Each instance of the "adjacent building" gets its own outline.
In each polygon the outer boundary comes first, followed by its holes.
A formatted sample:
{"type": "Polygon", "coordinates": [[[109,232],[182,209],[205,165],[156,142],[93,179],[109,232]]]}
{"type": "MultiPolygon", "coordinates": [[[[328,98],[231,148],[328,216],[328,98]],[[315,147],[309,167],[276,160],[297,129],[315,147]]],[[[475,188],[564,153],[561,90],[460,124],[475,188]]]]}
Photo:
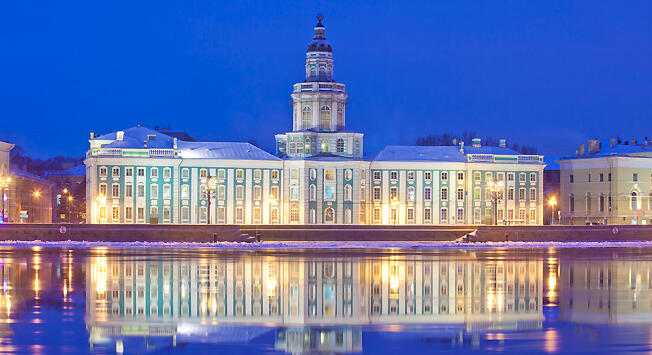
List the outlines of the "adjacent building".
{"type": "Polygon", "coordinates": [[[645,224],[652,223],[652,153],[647,138],[640,143],[635,140],[625,141],[618,139],[611,139],[606,141],[590,140],[587,145],[581,144],[575,156],[560,158],[560,173],[561,179],[560,200],[562,223],[579,225],[588,224],[645,224]]]}
{"type": "Polygon", "coordinates": [[[292,131],[275,136],[276,152],[272,155],[248,143],[190,141],[183,137],[139,126],[103,135],[90,134],[90,147],[85,161],[87,181],[86,206],[89,223],[153,223],[194,224],[198,223],[257,224],[490,224],[495,219],[502,224],[543,224],[543,157],[539,155],[523,155],[507,148],[504,139],[498,147],[486,146],[477,138],[472,142],[433,147],[411,146],[388,146],[374,156],[364,156],[363,133],[346,130],[346,113],[347,95],[345,85],[334,80],[332,46],[326,41],[325,30],[320,18],[306,54],[305,80],[292,86],[293,124],[292,131]],[[488,184],[499,180],[502,186],[496,206],[488,184]]]}

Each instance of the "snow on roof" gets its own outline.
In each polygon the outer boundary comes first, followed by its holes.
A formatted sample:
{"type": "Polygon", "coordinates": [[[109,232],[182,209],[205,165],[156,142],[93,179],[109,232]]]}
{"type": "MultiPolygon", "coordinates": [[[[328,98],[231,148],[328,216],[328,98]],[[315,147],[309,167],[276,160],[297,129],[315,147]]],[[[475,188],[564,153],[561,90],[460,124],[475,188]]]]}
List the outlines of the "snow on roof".
{"type": "Polygon", "coordinates": [[[544,162],[547,166],[543,169],[545,170],[560,170],[559,159],[561,158],[554,156],[545,156],[544,158],[544,162]]]}
{"type": "Polygon", "coordinates": [[[147,148],[152,149],[173,149],[173,138],[163,133],[141,126],[136,126],[123,130],[124,134],[123,140],[117,140],[117,131],[94,138],[93,140],[111,140],[112,142],[102,146],[106,148],[131,148],[142,149],[144,146],[144,142],[147,142],[147,148]]]}
{"type": "Polygon", "coordinates": [[[178,141],[179,156],[182,158],[199,159],[203,158],[237,160],[281,160],[281,159],[249,143],[239,142],[188,142],[178,141]]]}
{"type": "Polygon", "coordinates": [[[461,162],[465,161],[464,156],[461,154],[456,146],[387,146],[380,151],[372,161],[440,161],[461,162]]]}

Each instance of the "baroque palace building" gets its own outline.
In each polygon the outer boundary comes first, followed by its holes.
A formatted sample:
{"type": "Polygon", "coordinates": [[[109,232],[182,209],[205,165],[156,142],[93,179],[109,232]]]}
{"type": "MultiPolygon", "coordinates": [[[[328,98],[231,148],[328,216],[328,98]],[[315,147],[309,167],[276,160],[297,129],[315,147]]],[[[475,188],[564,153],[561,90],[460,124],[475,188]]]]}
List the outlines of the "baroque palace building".
{"type": "Polygon", "coordinates": [[[293,130],[276,136],[276,154],[272,155],[248,143],[218,142],[189,142],[158,131],[139,126],[99,136],[91,133],[90,146],[85,162],[87,170],[87,219],[88,223],[259,224],[491,224],[494,218],[504,224],[542,224],[542,192],[543,155],[522,155],[506,147],[504,139],[498,147],[482,146],[480,139],[474,139],[470,146],[455,142],[450,146],[388,146],[374,156],[363,156],[363,134],[346,130],[346,85],[334,81],[332,48],[326,40],[324,27],[320,18],[307,51],[304,81],[294,85],[292,96],[293,110],[293,130]],[[501,180],[503,188],[494,209],[488,183],[501,180]]]}

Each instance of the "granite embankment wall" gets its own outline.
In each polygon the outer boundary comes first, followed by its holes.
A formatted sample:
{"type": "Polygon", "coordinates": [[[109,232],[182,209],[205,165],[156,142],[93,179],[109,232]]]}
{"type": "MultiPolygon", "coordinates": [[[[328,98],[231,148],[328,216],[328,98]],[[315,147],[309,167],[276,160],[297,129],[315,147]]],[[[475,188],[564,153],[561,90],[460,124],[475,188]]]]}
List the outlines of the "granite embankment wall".
{"type": "Polygon", "coordinates": [[[476,226],[408,226],[404,225],[398,226],[385,225],[381,226],[373,225],[333,225],[327,226],[317,225],[241,225],[239,230],[251,236],[259,236],[262,241],[454,241],[475,230],[476,226]]]}
{"type": "Polygon", "coordinates": [[[167,242],[203,242],[226,241],[243,241],[246,237],[241,234],[238,226],[232,225],[194,225],[190,226],[176,225],[103,225],[81,224],[0,224],[0,240],[12,240],[31,241],[35,240],[50,241],[87,241],[110,242],[162,241],[167,242]]]}
{"type": "Polygon", "coordinates": [[[559,226],[478,226],[475,235],[468,238],[469,241],[480,242],[502,242],[507,241],[540,242],[548,241],[553,242],[576,242],[587,241],[591,242],[612,241],[652,241],[652,226],[644,225],[610,225],[588,226],[567,226],[563,225],[559,226]]]}
{"type": "Polygon", "coordinates": [[[180,242],[251,241],[251,237],[258,237],[264,241],[454,241],[469,234],[466,240],[472,242],[496,242],[513,241],[529,242],[626,241],[652,241],[652,226],[631,225],[609,226],[404,226],[361,226],[339,225],[322,226],[310,225],[111,225],[37,224],[0,224],[0,240],[85,241],[116,242],[145,242],[149,241],[180,242]]]}

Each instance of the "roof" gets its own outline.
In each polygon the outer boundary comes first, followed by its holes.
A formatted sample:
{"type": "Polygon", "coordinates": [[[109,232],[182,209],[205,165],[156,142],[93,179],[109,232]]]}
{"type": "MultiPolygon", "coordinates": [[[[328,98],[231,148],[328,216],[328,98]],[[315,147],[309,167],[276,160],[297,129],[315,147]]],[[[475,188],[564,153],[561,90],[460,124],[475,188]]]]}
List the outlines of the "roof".
{"type": "Polygon", "coordinates": [[[181,158],[192,159],[203,158],[237,160],[281,160],[281,159],[249,143],[239,142],[186,142],[178,142],[179,155],[181,158]]]}
{"type": "Polygon", "coordinates": [[[53,185],[53,183],[35,174],[30,173],[25,171],[14,168],[10,168],[10,171],[11,175],[14,175],[28,180],[37,181],[44,184],[53,185]]]}
{"type": "MultiPolygon", "coordinates": [[[[611,156],[652,158],[652,145],[636,144],[623,144],[628,142],[626,141],[616,145],[612,148],[610,140],[600,140],[600,148],[597,153],[580,155],[567,156],[558,158],[561,160],[578,159],[597,158],[611,156]]],[[[586,149],[588,149],[587,145],[586,149]]]]}
{"type": "Polygon", "coordinates": [[[131,148],[142,149],[144,146],[144,142],[147,142],[147,148],[154,149],[172,149],[174,139],[166,134],[141,126],[136,126],[123,130],[124,134],[123,140],[119,141],[117,139],[117,131],[94,138],[93,140],[109,140],[114,142],[112,142],[102,146],[106,148],[131,148]],[[154,139],[150,139],[153,135],[154,139]]]}
{"type": "Polygon", "coordinates": [[[307,52],[332,52],[331,45],[327,41],[325,35],[325,29],[321,21],[323,20],[323,16],[318,15],[317,20],[318,18],[318,24],[314,27],[315,32],[313,40],[308,47],[307,52]]]}
{"type": "Polygon", "coordinates": [[[438,161],[461,162],[465,162],[464,155],[460,153],[456,146],[387,146],[382,150],[371,161],[438,161]]]}
{"type": "Polygon", "coordinates": [[[77,166],[66,169],[62,170],[45,171],[45,176],[85,176],[86,172],[86,170],[85,165],[79,165],[77,166]]]}
{"type": "Polygon", "coordinates": [[[544,158],[544,162],[547,166],[543,169],[546,170],[560,170],[559,160],[560,158],[559,157],[551,156],[545,156],[544,158]]]}

